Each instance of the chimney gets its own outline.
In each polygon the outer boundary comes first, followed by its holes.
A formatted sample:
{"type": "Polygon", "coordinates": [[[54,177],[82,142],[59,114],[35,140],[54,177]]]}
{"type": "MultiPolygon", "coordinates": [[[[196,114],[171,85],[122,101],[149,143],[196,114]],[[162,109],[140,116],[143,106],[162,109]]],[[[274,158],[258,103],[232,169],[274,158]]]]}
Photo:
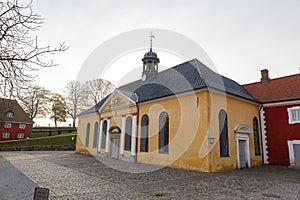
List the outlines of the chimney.
{"type": "Polygon", "coordinates": [[[261,69],[261,83],[266,83],[270,82],[271,79],[269,78],[269,74],[267,69],[263,69],[262,71],[261,69]]]}

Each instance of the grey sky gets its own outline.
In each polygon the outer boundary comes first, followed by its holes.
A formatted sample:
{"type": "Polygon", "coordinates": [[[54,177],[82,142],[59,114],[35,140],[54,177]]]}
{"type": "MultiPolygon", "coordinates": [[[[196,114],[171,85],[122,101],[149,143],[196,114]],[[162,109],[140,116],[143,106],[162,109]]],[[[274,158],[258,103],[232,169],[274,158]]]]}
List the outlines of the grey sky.
{"type": "MultiPolygon", "coordinates": [[[[260,80],[260,69],[269,68],[271,78],[292,74],[299,73],[300,59],[300,0],[254,0],[244,1],[240,0],[182,1],[143,1],[139,0],[135,1],[71,0],[60,0],[42,1],[34,0],[34,11],[40,14],[45,18],[45,22],[41,30],[37,33],[40,43],[54,45],[64,40],[70,47],[67,52],[55,55],[54,58],[59,65],[58,67],[41,69],[36,83],[56,92],[61,92],[66,84],[70,81],[75,80],[82,65],[90,53],[99,45],[114,36],[130,30],[142,28],[156,28],[173,30],[186,36],[198,43],[209,55],[220,73],[240,83],[247,83],[260,80]]],[[[164,58],[158,55],[162,61],[164,58]]],[[[145,37],[145,41],[149,40],[145,37]]]]}

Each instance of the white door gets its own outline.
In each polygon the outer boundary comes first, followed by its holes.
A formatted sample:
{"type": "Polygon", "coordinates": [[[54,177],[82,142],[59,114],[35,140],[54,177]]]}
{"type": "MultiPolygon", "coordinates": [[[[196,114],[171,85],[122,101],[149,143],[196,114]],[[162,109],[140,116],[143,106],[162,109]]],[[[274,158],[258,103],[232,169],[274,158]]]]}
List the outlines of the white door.
{"type": "Polygon", "coordinates": [[[111,157],[114,158],[118,158],[118,145],[119,139],[117,138],[112,138],[111,142],[112,140],[111,147],[111,157]]]}
{"type": "Polygon", "coordinates": [[[300,144],[294,144],[293,146],[294,150],[295,162],[295,166],[300,166],[300,144]]]}
{"type": "Polygon", "coordinates": [[[239,149],[239,158],[240,168],[246,168],[247,166],[247,161],[246,146],[246,141],[244,140],[240,140],[238,141],[239,149]]]}

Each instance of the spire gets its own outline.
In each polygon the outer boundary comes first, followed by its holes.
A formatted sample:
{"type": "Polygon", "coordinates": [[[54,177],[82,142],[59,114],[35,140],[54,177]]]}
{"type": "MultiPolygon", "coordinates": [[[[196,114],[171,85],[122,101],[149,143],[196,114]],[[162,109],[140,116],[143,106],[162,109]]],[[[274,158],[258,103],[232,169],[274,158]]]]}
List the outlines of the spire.
{"type": "Polygon", "coordinates": [[[150,52],[152,52],[152,41],[154,37],[155,39],[155,37],[152,33],[152,31],[149,37],[150,37],[150,52]]]}
{"type": "Polygon", "coordinates": [[[150,38],[150,51],[145,54],[142,60],[143,61],[143,65],[142,80],[145,81],[155,76],[158,72],[158,68],[159,58],[158,58],[156,53],[152,51],[152,42],[155,37],[151,31],[150,38]]]}

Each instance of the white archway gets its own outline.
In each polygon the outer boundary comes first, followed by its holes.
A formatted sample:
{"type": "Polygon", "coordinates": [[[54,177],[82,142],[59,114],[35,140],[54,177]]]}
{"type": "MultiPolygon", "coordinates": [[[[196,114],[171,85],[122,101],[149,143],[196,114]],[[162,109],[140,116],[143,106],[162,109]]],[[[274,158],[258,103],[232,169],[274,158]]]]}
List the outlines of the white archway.
{"type": "Polygon", "coordinates": [[[237,157],[238,169],[247,167],[249,168],[251,167],[250,160],[250,155],[249,138],[249,134],[253,133],[252,132],[252,129],[246,124],[238,124],[234,129],[234,131],[236,134],[237,155],[237,157]]]}

